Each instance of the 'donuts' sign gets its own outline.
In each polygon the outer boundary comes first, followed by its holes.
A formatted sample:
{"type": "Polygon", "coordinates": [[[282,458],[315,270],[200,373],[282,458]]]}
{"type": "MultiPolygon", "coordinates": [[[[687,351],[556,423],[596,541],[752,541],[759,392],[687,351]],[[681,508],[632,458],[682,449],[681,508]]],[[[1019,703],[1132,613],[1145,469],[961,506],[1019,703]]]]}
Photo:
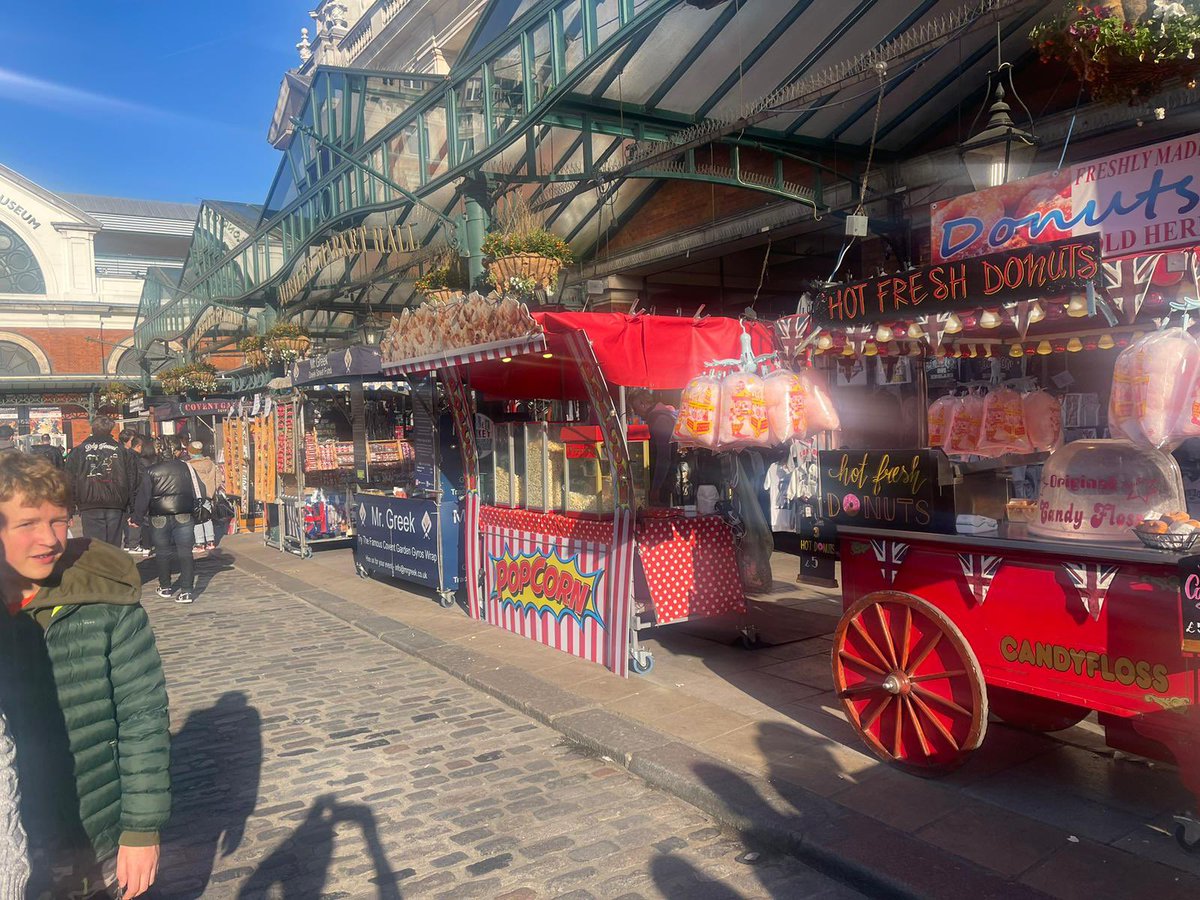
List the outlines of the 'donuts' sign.
{"type": "Polygon", "coordinates": [[[1095,235],[1028,247],[1019,250],[947,262],[828,288],[820,294],[813,308],[817,325],[834,327],[930,315],[958,310],[992,306],[1060,293],[1098,282],[1101,274],[1099,240],[1095,235]]]}

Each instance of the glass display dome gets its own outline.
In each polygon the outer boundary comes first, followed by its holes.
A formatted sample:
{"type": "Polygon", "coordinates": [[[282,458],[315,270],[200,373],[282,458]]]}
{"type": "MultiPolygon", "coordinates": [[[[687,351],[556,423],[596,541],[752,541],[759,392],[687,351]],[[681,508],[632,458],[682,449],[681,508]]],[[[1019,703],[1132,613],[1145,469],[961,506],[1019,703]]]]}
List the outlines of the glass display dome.
{"type": "Polygon", "coordinates": [[[1124,440],[1079,440],[1063,446],[1052,454],[1044,465],[1036,514],[1028,527],[1029,533],[1043,537],[1100,542],[1137,543],[1139,538],[1130,530],[1144,519],[1187,510],[1179,467],[1171,456],[1158,450],[1138,447],[1124,440]]]}

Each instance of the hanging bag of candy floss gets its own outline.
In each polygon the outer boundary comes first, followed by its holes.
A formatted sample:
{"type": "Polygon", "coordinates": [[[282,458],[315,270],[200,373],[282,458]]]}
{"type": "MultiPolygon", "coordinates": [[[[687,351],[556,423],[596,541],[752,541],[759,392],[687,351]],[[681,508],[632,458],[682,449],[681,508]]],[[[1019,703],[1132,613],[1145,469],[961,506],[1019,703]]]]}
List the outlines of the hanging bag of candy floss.
{"type": "Polygon", "coordinates": [[[1198,361],[1183,398],[1182,405],[1175,427],[1175,437],[1180,440],[1200,436],[1200,361],[1198,361]]]}
{"type": "Polygon", "coordinates": [[[1021,397],[1016,391],[1003,387],[989,393],[984,401],[982,427],[977,449],[979,455],[996,457],[1009,453],[1031,453],[1033,448],[1028,435],[1021,397]]]}
{"type": "Polygon", "coordinates": [[[1056,450],[1062,444],[1062,406],[1056,398],[1044,391],[1036,391],[1022,396],[1022,406],[1024,411],[1026,428],[1034,451],[1043,452],[1056,450]]]}
{"type": "Polygon", "coordinates": [[[1124,351],[1118,358],[1110,400],[1110,427],[1117,428],[1131,440],[1144,446],[1161,448],[1179,438],[1176,432],[1184,407],[1190,401],[1190,391],[1200,360],[1200,346],[1182,329],[1171,329],[1148,335],[1124,351]]]}
{"type": "Polygon", "coordinates": [[[716,446],[720,396],[720,382],[715,376],[702,375],[692,379],[683,390],[680,409],[673,433],[673,440],[681,446],[693,446],[712,450],[716,446]]]}
{"type": "Polygon", "coordinates": [[[718,419],[718,448],[723,450],[770,446],[771,442],[763,382],[757,375],[735,372],[725,376],[721,383],[720,415],[718,419]]]}
{"type": "Polygon", "coordinates": [[[957,399],[950,395],[946,395],[934,401],[927,410],[928,442],[930,448],[939,448],[945,445],[948,435],[948,428],[950,417],[957,399]]]}
{"type": "Polygon", "coordinates": [[[802,438],[807,434],[806,388],[795,372],[779,369],[763,377],[764,391],[771,437],[775,443],[784,443],[797,438],[802,438]]]}
{"type": "Polygon", "coordinates": [[[813,369],[807,369],[797,375],[806,389],[805,399],[808,433],[812,434],[821,431],[837,431],[840,427],[840,420],[825,384],[813,369]]]}
{"type": "Polygon", "coordinates": [[[946,452],[951,455],[967,455],[976,454],[982,426],[984,401],[978,395],[970,395],[958,399],[950,415],[948,434],[945,446],[946,452]]]}

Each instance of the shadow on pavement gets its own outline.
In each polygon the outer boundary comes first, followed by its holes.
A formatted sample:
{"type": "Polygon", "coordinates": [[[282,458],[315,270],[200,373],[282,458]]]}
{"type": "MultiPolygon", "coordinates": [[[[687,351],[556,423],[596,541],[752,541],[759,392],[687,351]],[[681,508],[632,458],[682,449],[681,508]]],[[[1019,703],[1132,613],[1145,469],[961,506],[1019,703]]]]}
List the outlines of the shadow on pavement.
{"type": "Polygon", "coordinates": [[[264,860],[244,884],[237,897],[249,900],[265,896],[271,888],[278,886],[283,900],[304,900],[321,896],[326,883],[333,854],[337,826],[344,823],[356,824],[361,830],[375,875],[365,880],[376,886],[379,900],[400,900],[401,896],[395,875],[385,855],[374,816],[369,808],[361,804],[339,802],[332,794],[316,798],[299,827],[264,860]]]}
{"type": "Polygon", "coordinates": [[[263,755],[261,717],[242,692],[226,692],[212,707],[191,713],[171,744],[171,767],[173,798],[172,818],[162,837],[164,862],[158,896],[177,898],[198,898],[205,894],[217,858],[233,855],[243,840],[246,824],[257,803],[263,755]]]}

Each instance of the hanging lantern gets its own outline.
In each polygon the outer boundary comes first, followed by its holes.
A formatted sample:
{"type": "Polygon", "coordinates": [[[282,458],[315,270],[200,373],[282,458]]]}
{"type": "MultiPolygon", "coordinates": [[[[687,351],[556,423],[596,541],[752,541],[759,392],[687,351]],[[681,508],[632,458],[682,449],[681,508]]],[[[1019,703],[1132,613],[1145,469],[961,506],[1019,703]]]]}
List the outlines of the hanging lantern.
{"type": "Polygon", "coordinates": [[[1071,295],[1066,311],[1067,316],[1074,318],[1080,318],[1088,316],[1088,306],[1086,294],[1082,293],[1076,293],[1071,295]]]}
{"type": "Polygon", "coordinates": [[[867,340],[865,343],[863,354],[866,356],[874,356],[878,355],[878,347],[874,341],[867,340]]]}
{"type": "Polygon", "coordinates": [[[973,313],[968,313],[961,317],[963,328],[974,328],[978,323],[978,317],[973,313]]]}
{"type": "Polygon", "coordinates": [[[945,324],[944,333],[949,334],[956,334],[961,332],[963,328],[963,322],[956,313],[951,313],[945,324]]]}
{"type": "Polygon", "coordinates": [[[961,359],[963,354],[961,346],[956,344],[953,349],[951,354],[953,358],[957,359],[961,359]]]}
{"type": "Polygon", "coordinates": [[[1013,358],[1020,358],[1024,356],[1024,349],[1020,343],[1011,345],[1009,352],[1009,356],[1013,358]]]}
{"type": "Polygon", "coordinates": [[[1083,349],[1083,342],[1077,337],[1071,337],[1066,345],[1066,350],[1073,353],[1078,352],[1083,349]]]}
{"type": "Polygon", "coordinates": [[[978,349],[977,345],[972,344],[968,346],[968,357],[972,359],[978,358],[978,349]]]}
{"type": "Polygon", "coordinates": [[[1116,341],[1117,347],[1122,348],[1127,347],[1130,343],[1130,338],[1124,336],[1120,336],[1116,341]]]}
{"type": "Polygon", "coordinates": [[[1047,340],[1043,340],[1038,343],[1036,349],[1037,355],[1050,355],[1053,351],[1051,343],[1047,340]]]}
{"type": "Polygon", "coordinates": [[[852,357],[856,355],[853,345],[849,342],[846,342],[842,351],[842,355],[846,357],[852,357]]]}
{"type": "Polygon", "coordinates": [[[875,341],[879,344],[885,344],[893,339],[893,332],[892,327],[885,324],[880,324],[877,329],[875,335],[875,341]]]}
{"type": "Polygon", "coordinates": [[[1084,349],[1091,351],[1096,350],[1098,346],[1097,342],[1093,339],[1089,338],[1084,344],[1084,349]]]}
{"type": "Polygon", "coordinates": [[[992,100],[987,110],[987,123],[982,130],[975,132],[976,126],[983,117],[985,109],[981,107],[970,129],[974,134],[958,147],[960,155],[976,190],[980,191],[1024,178],[1028,173],[1041,140],[1032,132],[1033,125],[1030,117],[1028,130],[1020,128],[1011,117],[1012,108],[1006,101],[1005,81],[1013,98],[1025,109],[1025,105],[1016,92],[1012,76],[1012,64],[1002,61],[994,75],[989,73],[984,102],[985,107],[992,100]]]}
{"type": "Polygon", "coordinates": [[[1102,334],[1097,343],[1098,348],[1107,350],[1113,348],[1115,343],[1111,335],[1107,334],[1102,334]]]}
{"type": "Polygon", "coordinates": [[[935,350],[935,358],[940,359],[944,359],[947,355],[947,351],[944,345],[939,344],[935,350]]]}
{"type": "Polygon", "coordinates": [[[1061,340],[1056,340],[1053,344],[1053,351],[1056,353],[1060,353],[1065,352],[1066,348],[1066,342],[1061,340]]]}
{"type": "Polygon", "coordinates": [[[827,332],[822,332],[817,339],[816,344],[817,349],[821,351],[830,350],[833,346],[833,337],[827,332]]]}
{"type": "Polygon", "coordinates": [[[913,341],[909,343],[908,355],[912,357],[918,357],[922,356],[922,347],[920,341],[913,341]]]}
{"type": "Polygon", "coordinates": [[[994,329],[1000,326],[1003,322],[1003,317],[997,310],[989,309],[985,309],[979,319],[979,326],[985,329],[994,329]]]}
{"type": "Polygon", "coordinates": [[[893,338],[897,340],[904,340],[908,335],[908,328],[903,324],[898,324],[893,327],[893,338]]]}
{"type": "Polygon", "coordinates": [[[983,355],[985,359],[993,359],[993,350],[992,345],[984,345],[983,351],[983,355]]]}
{"type": "Polygon", "coordinates": [[[1033,345],[1024,348],[1024,356],[1030,356],[1035,355],[1036,351],[1035,347],[1033,345]]]}
{"type": "Polygon", "coordinates": [[[907,337],[915,341],[918,341],[926,336],[926,334],[918,323],[914,322],[907,327],[907,337]]]}
{"type": "Polygon", "coordinates": [[[1036,324],[1045,319],[1046,315],[1045,311],[1038,301],[1033,301],[1029,311],[1029,320],[1030,324],[1036,324]]]}

